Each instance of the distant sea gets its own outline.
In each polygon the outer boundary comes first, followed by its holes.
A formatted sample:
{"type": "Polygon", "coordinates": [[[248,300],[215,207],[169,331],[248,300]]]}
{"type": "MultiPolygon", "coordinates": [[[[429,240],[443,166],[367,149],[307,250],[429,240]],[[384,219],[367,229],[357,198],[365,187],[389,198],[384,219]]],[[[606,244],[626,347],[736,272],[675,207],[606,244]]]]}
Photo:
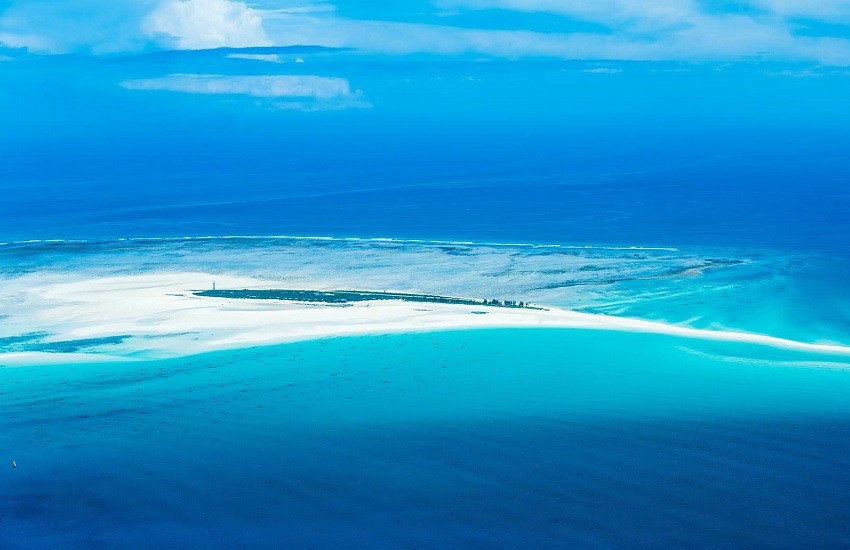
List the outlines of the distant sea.
{"type": "MultiPolygon", "coordinates": [[[[71,547],[482,547],[850,547],[850,361],[847,356],[789,352],[767,347],[605,331],[527,329],[466,331],[338,338],[177,358],[116,363],[0,368],[0,546],[6,548],[71,547]]],[[[0,351],[107,351],[113,342],[86,342],[62,333],[63,319],[42,319],[20,304],[18,289],[29,281],[175,270],[281,277],[307,287],[405,290],[478,297],[507,297],[598,313],[639,317],[711,329],[743,330],[805,341],[850,344],[850,200],[845,183],[794,159],[736,157],[680,170],[647,169],[628,176],[590,171],[582,181],[565,181],[543,153],[535,170],[494,164],[488,178],[481,152],[438,164],[407,149],[400,182],[386,164],[349,163],[350,172],[284,186],[259,165],[259,179],[238,185],[214,169],[183,182],[177,154],[156,159],[161,180],[106,159],[93,178],[74,171],[74,185],[56,186],[65,168],[91,165],[70,147],[65,162],[32,167],[33,179],[6,178],[0,226],[0,351]],[[269,235],[328,236],[334,239],[273,238],[269,235]]]]}
{"type": "Polygon", "coordinates": [[[397,166],[368,166],[369,159],[322,174],[283,174],[284,166],[254,157],[233,160],[260,164],[257,175],[244,180],[229,167],[199,166],[200,173],[182,176],[180,172],[196,168],[166,156],[141,176],[123,172],[123,166],[104,166],[95,174],[80,173],[74,149],[54,159],[55,165],[40,168],[35,175],[11,173],[0,185],[5,197],[0,209],[0,242],[36,239],[114,239],[118,238],[247,235],[282,235],[449,240],[454,241],[586,245],[653,246],[731,246],[826,252],[847,257],[850,244],[850,195],[844,170],[831,174],[825,166],[805,167],[780,158],[714,158],[708,166],[643,167],[635,160],[632,174],[607,173],[601,168],[585,168],[574,176],[568,159],[524,173],[516,158],[500,164],[481,152],[465,160],[434,158],[435,166],[422,159],[400,159],[397,166]],[[66,168],[73,176],[69,183],[63,181],[66,168]]]}

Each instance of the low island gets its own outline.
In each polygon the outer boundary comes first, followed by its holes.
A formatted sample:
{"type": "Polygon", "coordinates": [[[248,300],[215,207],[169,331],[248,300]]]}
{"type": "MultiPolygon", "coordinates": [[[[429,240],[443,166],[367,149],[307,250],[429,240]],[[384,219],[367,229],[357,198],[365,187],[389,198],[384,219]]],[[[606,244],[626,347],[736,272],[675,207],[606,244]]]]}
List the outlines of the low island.
{"type": "Polygon", "coordinates": [[[723,330],[710,330],[640,319],[590,313],[551,306],[539,307],[515,300],[480,299],[411,293],[315,289],[287,290],[268,280],[217,273],[191,272],[152,272],[102,277],[49,278],[26,282],[27,307],[17,311],[15,319],[19,332],[6,338],[7,348],[0,351],[0,366],[169,358],[222,350],[334,337],[457,330],[523,328],[602,330],[655,333],[707,340],[721,340],[771,346],[790,350],[849,355],[850,348],[839,344],[801,342],[765,335],[723,330]],[[216,281],[227,288],[201,290],[200,281],[216,281]]]}
{"type": "Polygon", "coordinates": [[[298,302],[307,302],[331,304],[339,304],[386,300],[397,300],[407,302],[438,303],[442,304],[532,309],[541,310],[544,308],[534,307],[524,301],[489,299],[478,300],[474,299],[425,294],[377,291],[332,290],[328,291],[310,290],[274,289],[247,289],[235,290],[213,289],[193,292],[196,296],[222,298],[276,300],[298,302]]]}

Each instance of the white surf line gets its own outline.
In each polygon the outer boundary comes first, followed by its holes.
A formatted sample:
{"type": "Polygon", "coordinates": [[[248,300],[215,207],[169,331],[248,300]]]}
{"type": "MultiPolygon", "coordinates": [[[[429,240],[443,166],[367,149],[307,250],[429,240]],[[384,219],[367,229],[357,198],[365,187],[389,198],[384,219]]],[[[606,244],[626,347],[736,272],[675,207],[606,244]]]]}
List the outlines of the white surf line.
{"type": "Polygon", "coordinates": [[[701,329],[625,317],[608,316],[595,314],[582,314],[607,318],[606,326],[599,328],[622,331],[655,333],[686,337],[697,339],[737,342],[761,345],[778,348],[801,351],[845,355],[850,355],[850,346],[838,344],[828,344],[810,343],[784,338],[754,333],[720,330],[701,329]]]}
{"type": "Polygon", "coordinates": [[[671,247],[631,245],[587,245],[555,243],[537,243],[474,241],[378,237],[340,237],[312,235],[199,235],[195,236],[146,237],[124,237],[97,239],[35,239],[14,241],[1,244],[8,245],[49,244],[104,244],[128,242],[138,242],[143,243],[230,240],[279,240],[379,244],[400,244],[446,246],[444,245],[458,246],[504,248],[561,249],[583,251],[618,251],[679,252],[679,248],[671,247]]]}

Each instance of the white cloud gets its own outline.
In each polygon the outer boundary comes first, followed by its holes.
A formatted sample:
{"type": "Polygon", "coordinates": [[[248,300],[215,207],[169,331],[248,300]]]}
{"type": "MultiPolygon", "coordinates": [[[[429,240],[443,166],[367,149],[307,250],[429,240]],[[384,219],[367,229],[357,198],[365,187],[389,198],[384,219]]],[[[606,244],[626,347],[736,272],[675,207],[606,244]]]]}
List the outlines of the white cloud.
{"type": "MultiPolygon", "coordinates": [[[[259,5],[233,0],[8,0],[10,7],[0,14],[0,43],[45,52],[90,51],[96,53],[143,50],[153,42],[165,47],[183,49],[306,44],[354,48],[366,52],[387,54],[426,53],[452,55],[467,53],[503,57],[545,56],[567,59],[608,60],[726,61],[747,58],[850,66],[850,39],[833,30],[833,36],[803,36],[795,34],[795,18],[809,18],[829,24],[850,23],[850,0],[739,0],[748,9],[708,10],[705,0],[434,0],[436,10],[444,10],[443,25],[368,19],[347,19],[326,2],[290,0],[255,0],[259,5]],[[606,26],[608,32],[537,32],[533,30],[506,30],[452,26],[453,14],[488,8],[557,14],[606,26]]],[[[273,57],[245,53],[243,59],[274,61],[273,57]]],[[[373,12],[378,18],[383,11],[375,5],[373,12]]]]}
{"type": "Polygon", "coordinates": [[[278,54],[257,54],[237,53],[234,53],[226,55],[227,58],[234,59],[250,60],[268,62],[281,64],[283,62],[278,54]]]}
{"type": "Polygon", "coordinates": [[[319,110],[352,107],[366,107],[370,105],[363,99],[361,90],[352,90],[348,80],[341,78],[314,76],[289,75],[240,76],[224,75],[175,74],[159,78],[128,80],[121,83],[123,88],[130,90],[166,91],[197,94],[228,95],[241,95],[272,100],[297,100],[295,101],[276,101],[272,104],[281,108],[294,108],[302,110],[319,110]]]}
{"type": "Polygon", "coordinates": [[[470,9],[504,9],[518,11],[550,13],[570,16],[581,20],[613,25],[630,24],[646,29],[662,28],[681,23],[699,11],[697,3],[692,0],[654,0],[650,1],[628,0],[455,0],[438,0],[437,5],[447,9],[465,8],[470,9]]]}
{"type": "Polygon", "coordinates": [[[0,10],[0,43],[13,47],[26,48],[37,53],[65,53],[75,51],[84,51],[98,54],[139,50],[144,47],[146,41],[139,29],[139,20],[156,5],[157,0],[8,0],[8,9],[0,10]]]}
{"type": "Polygon", "coordinates": [[[266,18],[266,27],[271,37],[277,41],[286,40],[291,43],[355,48],[362,51],[377,53],[404,54],[424,52],[447,55],[473,53],[512,58],[540,56],[582,60],[695,61],[753,58],[789,61],[808,61],[824,64],[850,65],[850,40],[794,36],[786,25],[737,14],[694,14],[688,24],[673,25],[654,34],[624,32],[604,34],[598,33],[547,33],[519,30],[493,30],[471,29],[440,25],[358,20],[351,20],[335,17],[300,16],[278,14],[266,18]]]}
{"type": "Polygon", "coordinates": [[[778,71],[767,72],[767,74],[774,76],[779,76],[797,78],[817,78],[833,76],[842,77],[846,77],[850,76],[850,70],[842,68],[829,68],[821,66],[798,69],[789,69],[778,71]]]}
{"type": "Polygon", "coordinates": [[[612,75],[617,74],[622,72],[622,69],[615,68],[609,67],[596,67],[582,70],[582,72],[592,74],[597,74],[612,75]]]}
{"type": "Polygon", "coordinates": [[[850,0],[751,0],[752,5],[781,16],[801,17],[832,21],[833,22],[850,21],[850,0]]]}
{"type": "Polygon", "coordinates": [[[613,59],[638,60],[726,60],[745,57],[784,61],[811,61],[825,64],[850,65],[850,40],[842,36],[805,37],[794,34],[792,17],[808,18],[828,24],[850,22],[850,0],[742,0],[739,5],[722,10],[706,10],[707,3],[693,0],[655,0],[648,2],[629,0],[596,0],[592,2],[581,0],[438,0],[438,5],[457,10],[504,9],[559,14],[578,20],[602,24],[611,29],[609,33],[587,34],[587,59],[600,57],[592,51],[611,53],[613,59]]]}
{"type": "Polygon", "coordinates": [[[38,52],[52,52],[56,49],[52,41],[47,37],[34,34],[22,34],[14,32],[0,32],[0,46],[15,48],[26,48],[38,52]]]}
{"type": "Polygon", "coordinates": [[[269,98],[292,97],[329,98],[352,95],[349,83],[346,79],[314,76],[287,75],[255,76],[206,75],[190,74],[175,74],[160,78],[129,80],[122,83],[123,88],[137,90],[160,90],[206,94],[230,94],[269,98]]]}
{"type": "Polygon", "coordinates": [[[265,32],[261,15],[243,2],[226,0],[167,0],[162,3],[143,20],[142,27],[147,35],[162,42],[166,45],[180,49],[201,49],[223,47],[238,47],[267,46],[272,44],[265,32]]]}
{"type": "MultiPolygon", "coordinates": [[[[549,13],[566,15],[577,19],[611,25],[634,24],[638,23],[659,28],[680,22],[688,22],[696,16],[706,13],[705,7],[714,4],[695,0],[656,0],[648,1],[626,0],[436,0],[436,4],[447,10],[472,9],[503,9],[519,11],[549,13]]],[[[806,17],[834,22],[850,19],[850,0],[742,0],[736,4],[730,2],[727,8],[728,13],[740,12],[736,8],[749,8],[754,15],[764,15],[776,17],[806,17]]]]}
{"type": "Polygon", "coordinates": [[[306,4],[277,8],[267,9],[263,11],[286,14],[300,14],[330,12],[336,12],[336,6],[328,3],[317,3],[315,4],[306,4]]]}

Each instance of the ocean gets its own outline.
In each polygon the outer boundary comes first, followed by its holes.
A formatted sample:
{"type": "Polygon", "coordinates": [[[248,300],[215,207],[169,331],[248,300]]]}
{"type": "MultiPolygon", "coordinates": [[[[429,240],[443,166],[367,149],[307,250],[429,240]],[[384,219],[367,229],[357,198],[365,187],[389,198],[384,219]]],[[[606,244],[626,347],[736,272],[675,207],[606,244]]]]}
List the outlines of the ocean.
{"type": "Polygon", "coordinates": [[[2,469],[0,535],[4,548],[186,546],[408,547],[721,546],[841,547],[850,543],[846,496],[850,490],[850,360],[840,357],[791,352],[751,345],[700,341],[660,335],[577,330],[526,330],[504,329],[338,338],[156,361],[6,368],[0,384],[0,446],[18,467],[2,469]]]}
{"type": "MultiPolygon", "coordinates": [[[[162,358],[156,336],[120,332],[88,336],[98,318],[57,314],[57,285],[110,277],[178,272],[199,274],[198,288],[210,288],[215,274],[250,277],[293,288],[383,290],[504,299],[699,328],[763,334],[809,343],[850,345],[850,174],[846,75],[784,76],[771,64],[620,63],[606,74],[579,62],[382,59],[346,52],[312,56],[295,48],[308,62],[286,71],[348,78],[371,108],[309,112],[276,108],[257,98],[132,91],[118,85],[125,80],[184,73],[228,74],[238,67],[219,50],[96,57],[74,56],[15,58],[16,70],[0,73],[4,128],[0,140],[0,548],[289,547],[850,547],[850,360],[847,356],[647,333],[569,329],[489,329],[343,337],[162,358]],[[6,353],[87,354],[88,360],[12,365],[6,353]]],[[[165,334],[207,342],[214,334],[165,334]]]]}
{"type": "Polygon", "coordinates": [[[847,356],[661,335],[573,329],[496,329],[332,338],[163,359],[151,358],[155,340],[127,335],[93,339],[75,336],[87,320],[45,319],[45,306],[26,289],[48,282],[178,270],[205,273],[215,270],[324,288],[384,288],[476,296],[486,291],[592,312],[658,319],[685,325],[759,332],[810,342],[848,343],[845,279],[835,270],[842,260],[834,255],[742,249],[601,247],[276,237],[10,242],[0,249],[4,350],[124,355],[131,361],[7,366],[0,371],[0,450],[18,467],[2,469],[0,535],[4,548],[119,546],[401,547],[728,546],[847,546],[850,542],[846,497],[850,488],[850,361],[847,356]]]}

